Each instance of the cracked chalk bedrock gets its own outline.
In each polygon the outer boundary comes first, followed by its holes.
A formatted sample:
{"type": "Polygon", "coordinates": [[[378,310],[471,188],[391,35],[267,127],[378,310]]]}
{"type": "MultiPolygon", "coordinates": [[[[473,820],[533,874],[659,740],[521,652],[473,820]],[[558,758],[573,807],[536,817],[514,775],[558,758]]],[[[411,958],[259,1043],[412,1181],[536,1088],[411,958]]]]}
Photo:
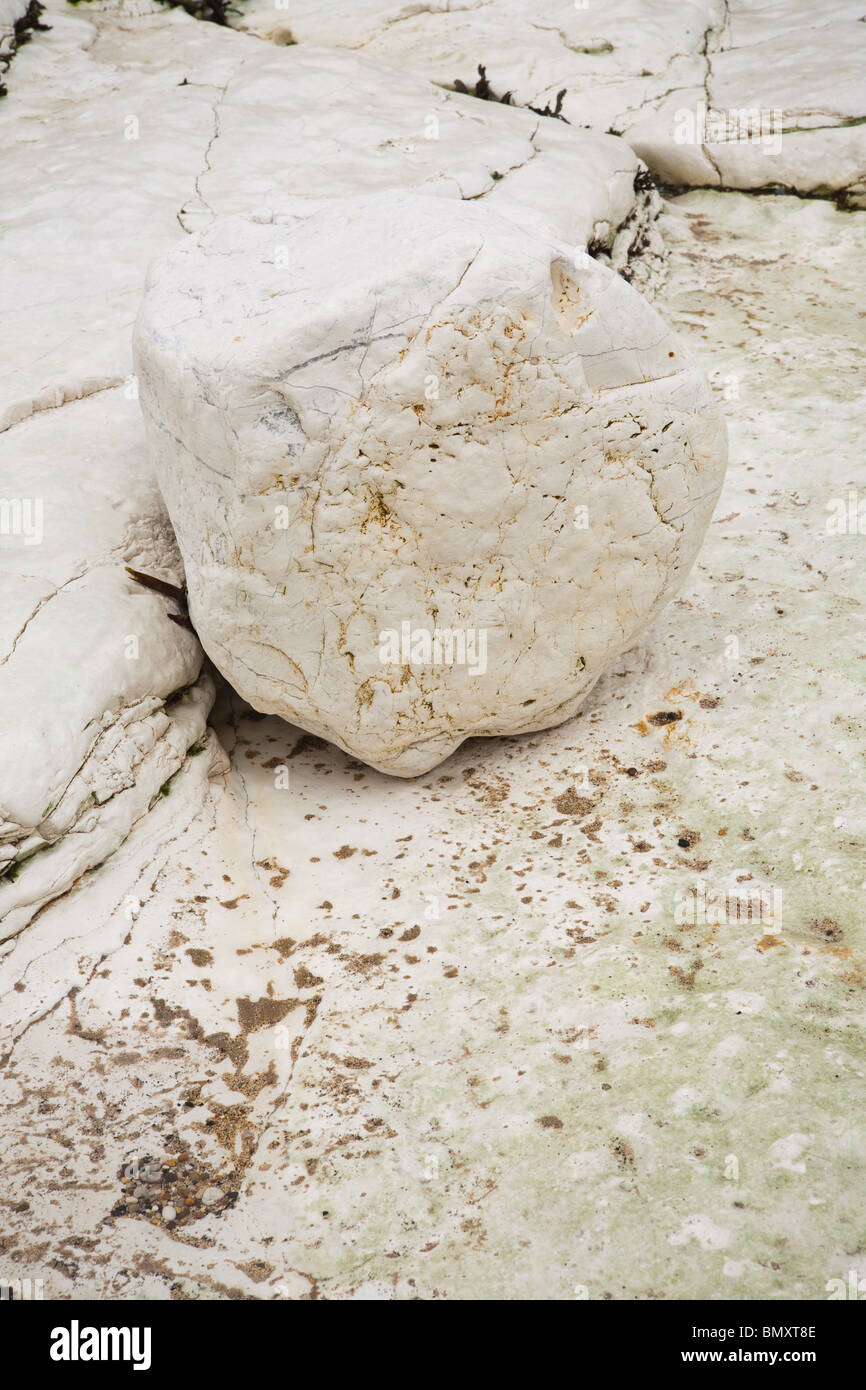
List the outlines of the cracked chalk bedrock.
{"type": "Polygon", "coordinates": [[[510,91],[513,102],[540,110],[558,105],[572,128],[585,125],[622,134],[660,180],[673,185],[759,190],[781,186],[804,193],[839,194],[851,205],[862,206],[866,197],[866,133],[863,74],[866,36],[860,0],[837,0],[819,7],[781,0],[669,0],[663,5],[637,0],[605,0],[603,7],[583,0],[462,0],[458,6],[439,0],[413,7],[398,0],[356,0],[337,24],[322,0],[292,0],[290,16],[267,0],[247,0],[230,14],[231,24],[284,43],[289,19],[291,39],[301,48],[321,42],[362,50],[365,56],[452,87],[458,82],[474,90],[480,63],[498,95],[510,91]]]}
{"type": "Polygon", "coordinates": [[[0,475],[5,502],[3,527],[15,525],[14,508],[34,534],[3,534],[0,543],[5,605],[0,625],[0,937],[10,940],[85,870],[115,851],[135,825],[165,807],[202,804],[208,773],[224,766],[214,735],[207,736],[208,758],[186,757],[203,740],[212,691],[195,638],[171,619],[171,607],[130,580],[124,562],[179,584],[182,566],[144,449],[131,362],[131,329],[148,258],[183,240],[188,229],[279,197],[313,210],[323,198],[367,188],[418,186],[446,198],[508,199],[542,209],[559,236],[584,246],[590,239],[644,284],[659,257],[653,191],[634,186],[639,161],[622,141],[545,122],[526,111],[489,107],[349,53],[321,49],[285,50],[154,5],[150,15],[87,6],[86,13],[49,0],[44,27],[18,53],[3,81],[8,174],[17,194],[4,225],[3,295],[7,329],[0,344],[0,475]],[[436,140],[419,138],[421,116],[435,123],[436,140]],[[53,169],[49,196],[43,170],[53,169]]]}
{"type": "Polygon", "coordinates": [[[640,162],[624,141],[441,90],[425,80],[355,54],[316,47],[276,48],[233,30],[198,22],[176,9],[152,18],[87,8],[90,15],[51,12],[51,29],[16,55],[4,111],[8,173],[16,182],[16,213],[4,227],[2,290],[8,330],[0,344],[0,430],[38,411],[123,381],[130,370],[130,335],[147,261],[214,219],[289,201],[315,207],[319,200],[388,188],[416,188],[445,197],[500,202],[504,197],[544,212],[555,234],[573,243],[608,249],[617,269],[632,250],[631,270],[643,280],[661,244],[651,225],[658,209],[645,190],[634,190],[640,162]],[[46,199],[43,165],[32,157],[36,131],[41,155],[52,163],[51,199],[46,199]],[[58,205],[65,215],[61,255],[54,218],[58,205]]]}
{"type": "Polygon", "coordinates": [[[486,207],[408,192],[338,200],[310,214],[227,218],[153,264],[136,328],[135,353],[147,438],[186,567],[191,618],[210,657],[247,701],[332,741],[380,770],[411,777],[438,764],[468,737],[534,731],[568,719],[610,661],[629,647],[682,583],[694,559],[723,480],[725,432],[704,374],[645,300],[615,273],[544,233],[526,208],[486,207]],[[401,634],[389,654],[387,635],[401,634]]]}
{"type": "Polygon", "coordinates": [[[185,764],[189,747],[207,739],[206,765],[223,766],[225,760],[205,725],[214,694],[210,676],[201,671],[202,653],[195,636],[171,620],[171,603],[138,584],[124,570],[125,561],[177,580],[181,573],[180,556],[146,458],[132,403],[114,389],[66,405],[62,412],[46,409],[0,434],[0,478],[14,481],[25,502],[38,502],[43,534],[29,547],[3,524],[0,547],[3,594],[0,631],[0,942],[17,933],[49,901],[66,892],[84,871],[100,863],[120,845],[163,787],[185,764]]]}

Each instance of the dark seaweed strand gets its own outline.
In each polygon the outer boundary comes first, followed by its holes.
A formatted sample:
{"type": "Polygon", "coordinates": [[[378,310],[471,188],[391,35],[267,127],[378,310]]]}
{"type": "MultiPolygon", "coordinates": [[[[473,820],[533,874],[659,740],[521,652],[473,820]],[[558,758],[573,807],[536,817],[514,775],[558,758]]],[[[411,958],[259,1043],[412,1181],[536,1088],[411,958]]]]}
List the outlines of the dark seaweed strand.
{"type": "MultiPolygon", "coordinates": [[[[469,88],[460,78],[454,81],[454,90],[463,94],[470,95],[482,100],[508,105],[518,105],[513,100],[513,94],[511,90],[498,97],[489,84],[485,65],[479,63],[478,68],[479,77],[473,88],[469,88]]],[[[549,103],[542,108],[528,104],[526,108],[539,115],[557,119],[569,124],[567,119],[562,113],[562,104],[568,89],[563,89],[558,92],[553,108],[549,103]]]]}

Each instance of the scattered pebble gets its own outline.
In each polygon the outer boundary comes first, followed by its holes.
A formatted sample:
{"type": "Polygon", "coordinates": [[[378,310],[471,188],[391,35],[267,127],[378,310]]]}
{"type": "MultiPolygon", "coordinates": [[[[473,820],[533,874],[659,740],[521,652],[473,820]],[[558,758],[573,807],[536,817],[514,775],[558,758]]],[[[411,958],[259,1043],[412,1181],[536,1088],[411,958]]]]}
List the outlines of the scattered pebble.
{"type": "Polygon", "coordinates": [[[219,1210],[238,1195],[215,1185],[200,1187],[206,1179],[187,1151],[178,1154],[166,1155],[164,1159],[147,1156],[136,1159],[131,1170],[135,1176],[129,1178],[130,1164],[126,1168],[122,1179],[125,1191],[113,1214],[144,1217],[157,1225],[182,1225],[207,1213],[219,1210]]]}

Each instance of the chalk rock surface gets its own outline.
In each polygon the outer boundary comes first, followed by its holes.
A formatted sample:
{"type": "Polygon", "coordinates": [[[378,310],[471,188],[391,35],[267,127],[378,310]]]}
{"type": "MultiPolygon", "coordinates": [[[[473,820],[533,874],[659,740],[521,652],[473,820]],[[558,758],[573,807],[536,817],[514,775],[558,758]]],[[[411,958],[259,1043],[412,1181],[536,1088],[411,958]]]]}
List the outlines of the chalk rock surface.
{"type": "Polygon", "coordinates": [[[685,578],[710,517],[725,469],[724,433],[704,375],[647,303],[619,277],[581,252],[480,204],[389,193],[335,204],[309,217],[226,220],[153,265],[136,331],[136,366],[150,447],[185,562],[191,615],[207,652],[239,692],[255,706],[329,739],[377,768],[409,777],[435,766],[469,736],[541,730],[570,717],[610,660],[629,646],[685,578]]]}
{"type": "Polygon", "coordinates": [[[0,435],[0,581],[4,595],[0,632],[0,941],[18,932],[40,908],[115,850],[184,763],[191,748],[221,762],[205,728],[214,690],[209,676],[201,675],[202,651],[193,633],[171,619],[179,604],[135,581],[126,571],[126,563],[178,586],[183,569],[173,535],[144,453],[132,403],[117,389],[66,405],[61,423],[58,411],[43,411],[0,435]]]}
{"type": "Polygon", "coordinates": [[[44,19],[52,26],[19,51],[9,72],[9,95],[4,100],[5,169],[17,192],[4,216],[0,286],[8,330],[0,343],[0,429],[37,411],[122,382],[131,370],[129,342],[148,260],[219,217],[301,199],[312,208],[327,198],[391,188],[413,188],[442,197],[515,203],[544,214],[557,237],[610,254],[616,268],[625,268],[631,253],[635,283],[642,282],[647,249],[656,255],[662,244],[651,226],[659,205],[651,190],[634,187],[641,163],[624,141],[442,90],[427,81],[349,52],[307,46],[284,49],[173,10],[138,16],[89,5],[78,10],[51,0],[44,19]]]}
{"type": "MultiPolygon", "coordinates": [[[[51,900],[112,853],[146,812],[179,803],[179,780],[189,789],[177,823],[206,796],[206,772],[224,765],[205,723],[213,692],[193,633],[170,619],[178,605],[132,581],[126,563],[180,586],[184,571],[147,456],[132,374],[130,335],[148,261],[221,215],[289,199],[313,210],[329,197],[359,189],[420,187],[442,199],[490,199],[544,214],[556,234],[582,247],[591,239],[624,266],[632,246],[652,239],[653,198],[634,186],[640,162],[621,140],[574,131],[524,111],[491,108],[347,52],[284,49],[152,4],[70,6],[49,0],[42,28],[17,53],[4,79],[4,173],[17,192],[4,213],[0,289],[7,330],[0,343],[0,848],[0,939],[11,940],[51,900]]],[[[10,49],[19,0],[0,0],[0,57],[10,49]]]]}
{"type": "Polygon", "coordinates": [[[855,1263],[866,1187],[866,1114],[862,1105],[864,971],[862,761],[862,680],[862,535],[827,533],[827,501],[846,498],[862,475],[862,307],[851,292],[866,257],[866,219],[822,201],[700,192],[675,200],[664,222],[672,272],[661,292],[666,315],[726,390],[733,466],[684,594],[597,685],[575,720],[537,737],[468,742],[445,768],[416,779],[385,778],[238,700],[214,719],[233,766],[198,816],[177,803],[197,756],[106,867],[44,911],[0,961],[0,1055],[4,1054],[0,1156],[4,1208],[0,1277],[44,1279],[44,1298],[273,1300],[574,1299],[576,1282],[594,1299],[822,1300],[855,1263]],[[180,1205],[176,1188],[133,1207],[129,1163],[184,1151],[196,1184],[239,1194],[221,1209],[180,1205]],[[678,910],[700,896],[743,905],[718,929],[678,910]],[[782,920],[750,909],[759,884],[766,901],[782,889],[782,920]],[[152,841],[169,817],[176,830],[165,869],[152,841]],[[740,1155],[740,1185],[721,1179],[728,1154],[740,1155]],[[132,922],[122,909],[128,895],[142,902],[132,922]]]}
{"type": "Polygon", "coordinates": [[[658,177],[672,184],[748,189],[785,187],[805,193],[845,193],[850,203],[861,206],[866,196],[866,37],[861,0],[836,0],[819,7],[804,0],[671,0],[662,6],[642,0],[606,0],[604,6],[567,0],[461,0],[430,0],[422,5],[399,0],[355,0],[335,25],[331,7],[320,0],[292,0],[290,11],[277,9],[272,0],[243,0],[230,22],[280,43],[327,43],[345,47],[451,87],[457,81],[474,88],[481,63],[494,93],[537,108],[554,107],[563,88],[561,114],[571,123],[622,134],[658,177]]]}

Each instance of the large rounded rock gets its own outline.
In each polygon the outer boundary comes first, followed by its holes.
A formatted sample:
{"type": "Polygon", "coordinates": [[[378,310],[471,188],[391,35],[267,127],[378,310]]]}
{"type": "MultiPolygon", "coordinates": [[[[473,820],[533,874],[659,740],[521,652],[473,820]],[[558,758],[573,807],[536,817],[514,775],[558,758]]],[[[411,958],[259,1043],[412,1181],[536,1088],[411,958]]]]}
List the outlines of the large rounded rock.
{"type": "Polygon", "coordinates": [[[210,657],[248,702],[329,739],[375,767],[405,777],[431,769],[470,736],[533,731],[569,718],[608,663],[627,648],[681,584],[695,556],[718,494],[725,465],[724,431],[702,372],[640,295],[613,272],[535,229],[523,208],[514,219],[476,203],[397,193],[334,201],[312,215],[229,219],[154,264],[135,333],[136,366],[148,438],[186,566],[191,618],[210,657]]]}

